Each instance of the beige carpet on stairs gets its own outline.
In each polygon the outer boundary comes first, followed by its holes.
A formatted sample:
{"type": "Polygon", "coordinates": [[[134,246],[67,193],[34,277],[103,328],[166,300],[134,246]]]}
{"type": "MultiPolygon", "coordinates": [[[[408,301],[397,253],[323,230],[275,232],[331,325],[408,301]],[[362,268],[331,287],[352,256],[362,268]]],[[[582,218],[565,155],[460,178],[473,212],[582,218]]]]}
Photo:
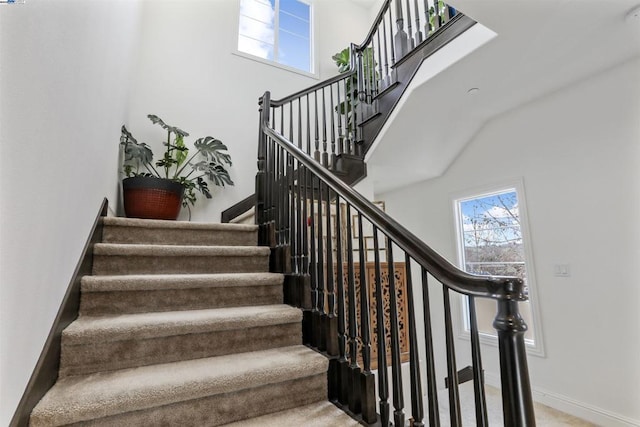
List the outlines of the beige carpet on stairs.
{"type": "Polygon", "coordinates": [[[301,311],[282,304],[282,275],[268,273],[269,248],[256,247],[257,227],[250,225],[211,224],[114,218],[104,218],[103,242],[94,248],[94,275],[82,279],[80,316],[63,333],[59,380],[32,411],[30,426],[214,426],[226,424],[252,426],[354,426],[358,424],[326,400],[328,362],[325,357],[301,345],[301,311]]]}

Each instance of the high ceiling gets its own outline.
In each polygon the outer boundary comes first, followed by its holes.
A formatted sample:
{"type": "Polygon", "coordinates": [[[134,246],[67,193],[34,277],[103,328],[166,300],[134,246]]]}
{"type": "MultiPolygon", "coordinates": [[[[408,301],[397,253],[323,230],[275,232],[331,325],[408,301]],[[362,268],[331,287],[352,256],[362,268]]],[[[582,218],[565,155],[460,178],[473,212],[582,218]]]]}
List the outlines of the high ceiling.
{"type": "Polygon", "coordinates": [[[495,32],[497,36],[435,76],[428,72],[430,60],[425,61],[408,90],[410,94],[404,97],[394,113],[395,118],[385,126],[375,149],[368,155],[369,176],[377,193],[438,176],[444,172],[483,125],[505,112],[571,84],[604,71],[640,55],[640,18],[629,17],[629,13],[640,5],[640,0],[529,0],[451,0],[451,4],[495,32]],[[480,89],[473,96],[467,92],[472,88],[480,89]]]}

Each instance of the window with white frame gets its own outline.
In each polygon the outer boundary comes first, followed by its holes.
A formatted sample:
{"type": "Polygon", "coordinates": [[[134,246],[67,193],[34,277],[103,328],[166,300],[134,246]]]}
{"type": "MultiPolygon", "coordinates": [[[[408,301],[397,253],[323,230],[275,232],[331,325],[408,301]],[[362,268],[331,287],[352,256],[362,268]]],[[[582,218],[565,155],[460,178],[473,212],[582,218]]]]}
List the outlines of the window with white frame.
{"type": "Polygon", "coordinates": [[[240,0],[240,11],[238,41],[238,51],[264,60],[308,73],[314,73],[313,58],[313,37],[312,6],[309,0],[240,0]]]}
{"type": "MultiPolygon", "coordinates": [[[[525,343],[535,352],[542,353],[541,342],[537,320],[534,314],[533,270],[529,244],[528,230],[526,225],[524,195],[521,184],[520,183],[474,194],[454,199],[454,205],[458,237],[457,241],[460,267],[467,272],[480,275],[515,276],[524,280],[529,301],[519,304],[520,312],[528,327],[525,337],[525,343]]],[[[493,341],[491,337],[496,337],[496,332],[492,325],[496,314],[496,303],[492,300],[476,297],[476,308],[478,320],[478,328],[485,341],[493,341]]],[[[467,298],[462,306],[466,332],[470,330],[467,298]]]]}

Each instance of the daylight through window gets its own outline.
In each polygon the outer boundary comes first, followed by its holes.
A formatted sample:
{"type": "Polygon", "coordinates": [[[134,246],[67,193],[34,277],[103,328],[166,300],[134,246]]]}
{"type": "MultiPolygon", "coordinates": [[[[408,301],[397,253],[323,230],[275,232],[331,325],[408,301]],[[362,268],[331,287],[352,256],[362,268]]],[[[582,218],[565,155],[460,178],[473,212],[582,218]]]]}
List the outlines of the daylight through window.
{"type": "Polygon", "coordinates": [[[266,60],[271,61],[313,74],[312,34],[312,14],[311,5],[308,1],[298,0],[240,0],[240,13],[238,43],[238,51],[266,60]]]}
{"type": "MultiPolygon", "coordinates": [[[[528,293],[529,279],[527,272],[527,257],[517,188],[509,188],[499,191],[456,200],[455,204],[458,227],[458,243],[461,268],[470,273],[481,275],[515,276],[524,280],[528,293]]],[[[496,312],[496,302],[478,297],[476,300],[479,330],[482,334],[495,336],[496,332],[492,325],[496,312]]],[[[530,344],[534,344],[535,334],[530,301],[519,304],[521,313],[529,328],[524,339],[530,344]]],[[[468,307],[465,302],[466,330],[469,330],[468,307]]]]}

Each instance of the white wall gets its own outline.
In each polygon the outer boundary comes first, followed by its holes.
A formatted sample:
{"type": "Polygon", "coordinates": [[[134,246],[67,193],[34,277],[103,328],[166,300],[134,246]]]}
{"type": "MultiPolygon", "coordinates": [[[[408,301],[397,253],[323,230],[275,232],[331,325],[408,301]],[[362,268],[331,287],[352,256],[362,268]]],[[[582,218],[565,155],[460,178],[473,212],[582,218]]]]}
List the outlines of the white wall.
{"type": "MultiPolygon", "coordinates": [[[[638,365],[640,350],[640,292],[637,264],[640,257],[640,88],[637,77],[640,73],[640,60],[636,59],[514,110],[489,122],[474,138],[466,149],[443,176],[377,196],[376,200],[385,200],[387,211],[450,260],[456,260],[451,203],[452,194],[515,177],[524,178],[546,354],[545,358],[529,356],[531,380],[538,400],[589,419],[601,425],[640,425],[640,369],[638,365]],[[553,264],[571,264],[571,277],[561,278],[553,276],[553,264]]],[[[483,359],[489,380],[496,380],[499,374],[497,350],[484,346],[483,359]]],[[[468,346],[468,341],[459,340],[458,347],[468,346]]]]}
{"type": "Polygon", "coordinates": [[[25,5],[0,5],[0,143],[2,150],[0,176],[0,340],[0,425],[8,425],[40,353],[103,197],[116,201],[119,129],[126,116],[127,98],[132,50],[137,39],[139,4],[132,1],[29,0],[25,5]]]}
{"type": "MultiPolygon", "coordinates": [[[[161,153],[160,140],[165,136],[145,117],[150,113],[158,115],[170,124],[178,126],[190,133],[187,144],[202,136],[211,135],[222,140],[229,148],[234,164],[230,172],[236,186],[215,192],[212,202],[200,197],[192,216],[192,220],[219,221],[221,211],[254,192],[256,165],[258,121],[258,98],[267,90],[271,91],[273,99],[281,98],[318,82],[318,80],[245,58],[234,54],[236,50],[239,0],[196,1],[192,0],[159,0],[145,3],[142,42],[127,126],[137,138],[153,145],[157,159],[161,153]]],[[[316,35],[320,79],[325,79],[337,75],[337,69],[330,57],[352,42],[362,42],[370,25],[366,9],[349,1],[339,0],[316,0],[314,4],[317,30],[316,35]]],[[[184,210],[181,219],[187,218],[184,210]]]]}

